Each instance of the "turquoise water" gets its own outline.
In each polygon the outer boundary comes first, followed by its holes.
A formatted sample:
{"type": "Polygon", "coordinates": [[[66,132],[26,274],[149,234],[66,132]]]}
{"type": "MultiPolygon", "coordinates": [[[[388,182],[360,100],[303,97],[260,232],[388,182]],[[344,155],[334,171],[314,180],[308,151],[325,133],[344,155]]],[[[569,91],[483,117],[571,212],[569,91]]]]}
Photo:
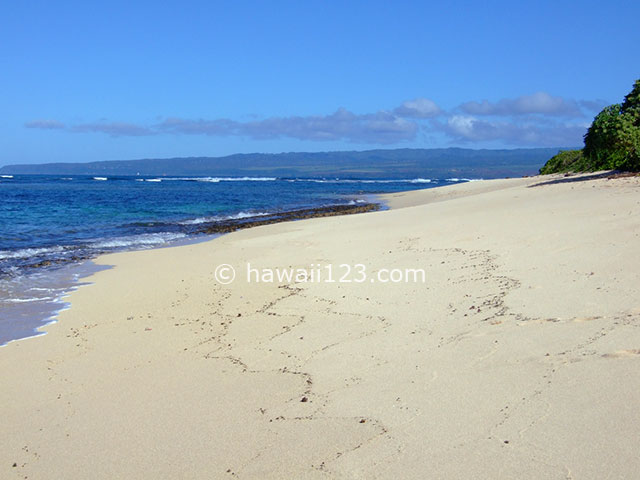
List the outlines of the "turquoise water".
{"type": "Polygon", "coordinates": [[[34,335],[34,328],[50,320],[55,311],[61,308],[61,296],[82,277],[84,271],[78,265],[101,253],[126,249],[149,248],[199,236],[203,226],[227,219],[252,217],[304,208],[360,202],[372,194],[432,187],[465,181],[458,179],[399,179],[377,180],[343,179],[241,178],[97,177],[87,176],[75,177],[32,175],[0,176],[0,345],[14,339],[34,335]]]}

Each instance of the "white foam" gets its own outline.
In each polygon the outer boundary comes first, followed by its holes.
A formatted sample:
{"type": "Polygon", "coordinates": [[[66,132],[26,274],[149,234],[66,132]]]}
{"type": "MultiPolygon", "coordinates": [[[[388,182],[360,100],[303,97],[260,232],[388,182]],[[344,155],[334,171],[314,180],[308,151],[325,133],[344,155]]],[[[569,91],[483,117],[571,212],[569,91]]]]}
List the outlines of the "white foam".
{"type": "Polygon", "coordinates": [[[274,177],[170,177],[168,178],[164,178],[161,180],[172,181],[195,181],[213,183],[223,182],[244,181],[274,181],[278,179],[274,177]]]}
{"type": "Polygon", "coordinates": [[[58,246],[54,247],[32,248],[21,249],[13,251],[7,250],[0,250],[0,260],[7,259],[20,259],[27,258],[48,253],[59,253],[65,250],[63,249],[65,248],[58,246]]]}
{"type": "Polygon", "coordinates": [[[187,235],[180,233],[156,233],[154,234],[144,234],[117,238],[109,240],[104,240],[93,243],[91,247],[99,249],[119,248],[141,246],[153,246],[162,244],[185,237],[187,235]]]}
{"type": "MultiPolygon", "coordinates": [[[[287,179],[284,181],[291,182],[331,183],[353,183],[374,184],[379,183],[383,184],[388,183],[430,183],[434,180],[419,177],[411,179],[343,179],[339,178],[329,179],[316,179],[312,178],[306,179],[287,179]]],[[[193,181],[213,183],[225,182],[252,181],[264,182],[265,181],[277,181],[277,177],[212,177],[173,177],[146,179],[136,179],[136,181],[156,182],[165,181],[193,181]]]]}
{"type": "Polygon", "coordinates": [[[44,301],[59,300],[55,297],[36,297],[34,298],[27,298],[23,299],[19,298],[7,299],[3,300],[4,302],[9,303],[28,303],[42,301],[44,301]]]}
{"type": "Polygon", "coordinates": [[[231,215],[223,216],[219,216],[201,217],[189,220],[178,222],[178,224],[183,225],[195,225],[205,223],[209,223],[219,221],[239,219],[262,216],[271,215],[267,212],[241,212],[231,215]]]}
{"type": "Polygon", "coordinates": [[[104,181],[108,180],[108,177],[93,177],[93,180],[100,181],[104,181]]]}
{"type": "Polygon", "coordinates": [[[0,175],[0,178],[10,179],[14,178],[13,175],[0,175]]]}
{"type": "Polygon", "coordinates": [[[408,179],[344,179],[336,178],[334,179],[300,179],[286,180],[290,182],[301,182],[324,183],[333,183],[354,184],[358,183],[365,184],[378,184],[401,183],[432,183],[431,179],[422,178],[408,179]]]}
{"type": "Polygon", "coordinates": [[[1,347],[9,343],[37,337],[46,334],[40,329],[57,321],[57,315],[71,306],[65,299],[69,293],[88,283],[78,283],[79,279],[95,271],[92,267],[85,264],[81,266],[75,266],[59,270],[55,272],[21,274],[13,278],[0,280],[0,289],[10,298],[0,298],[0,320],[21,316],[29,315],[20,338],[6,341],[1,347]],[[29,292],[48,292],[43,296],[38,294],[29,292]],[[29,327],[34,329],[28,334],[29,327]]]}

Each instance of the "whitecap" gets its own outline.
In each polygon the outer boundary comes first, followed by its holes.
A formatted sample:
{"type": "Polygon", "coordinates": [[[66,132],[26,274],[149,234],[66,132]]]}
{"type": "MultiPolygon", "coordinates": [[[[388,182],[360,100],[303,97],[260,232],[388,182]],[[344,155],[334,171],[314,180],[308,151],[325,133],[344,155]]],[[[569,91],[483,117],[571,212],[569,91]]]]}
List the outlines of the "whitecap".
{"type": "Polygon", "coordinates": [[[122,237],[118,237],[113,239],[95,241],[91,246],[92,247],[98,249],[110,249],[141,246],[139,247],[161,245],[174,240],[184,238],[186,235],[182,233],[155,233],[153,234],[145,234],[122,237]]]}
{"type": "Polygon", "coordinates": [[[322,183],[320,184],[329,183],[356,184],[379,184],[402,183],[432,183],[431,179],[422,178],[406,179],[342,179],[338,178],[332,179],[316,179],[310,178],[308,179],[298,179],[286,180],[290,182],[301,182],[322,183]]]}
{"type": "Polygon", "coordinates": [[[229,215],[225,216],[220,216],[200,217],[193,219],[177,222],[178,224],[183,225],[195,225],[204,223],[208,223],[227,220],[231,220],[240,219],[263,216],[272,215],[267,212],[245,212],[243,211],[236,214],[229,215]]]}
{"type": "Polygon", "coordinates": [[[30,248],[15,250],[0,250],[0,260],[9,259],[22,259],[40,255],[50,253],[59,253],[65,250],[63,247],[58,246],[54,247],[30,248]]]}
{"type": "Polygon", "coordinates": [[[10,303],[29,303],[33,302],[59,300],[55,297],[35,297],[33,298],[20,298],[4,299],[3,302],[10,303]]]}
{"type": "Polygon", "coordinates": [[[163,180],[170,181],[195,181],[213,183],[225,182],[240,181],[275,181],[278,179],[275,177],[170,177],[168,178],[163,178],[163,180]]]}

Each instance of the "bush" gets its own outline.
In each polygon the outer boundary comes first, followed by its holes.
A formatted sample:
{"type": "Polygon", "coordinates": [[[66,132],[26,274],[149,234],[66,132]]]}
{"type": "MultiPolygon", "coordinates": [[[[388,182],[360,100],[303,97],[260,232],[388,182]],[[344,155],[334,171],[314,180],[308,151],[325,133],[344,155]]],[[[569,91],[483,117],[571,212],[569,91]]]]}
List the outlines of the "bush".
{"type": "Polygon", "coordinates": [[[545,174],[572,171],[576,172],[617,169],[615,170],[640,171],[640,80],[636,80],[633,89],[625,98],[623,104],[616,104],[605,107],[595,118],[584,137],[585,147],[581,150],[561,151],[543,166],[539,173],[545,174]]]}
{"type": "Polygon", "coordinates": [[[565,151],[561,151],[549,160],[547,162],[540,170],[540,174],[548,174],[566,172],[573,172],[592,171],[597,170],[584,156],[582,150],[567,150],[565,151]]]}
{"type": "Polygon", "coordinates": [[[585,144],[583,151],[584,156],[599,169],[612,169],[636,171],[640,171],[640,80],[636,80],[633,89],[626,97],[622,104],[615,104],[604,108],[595,118],[584,138],[585,144]]]}

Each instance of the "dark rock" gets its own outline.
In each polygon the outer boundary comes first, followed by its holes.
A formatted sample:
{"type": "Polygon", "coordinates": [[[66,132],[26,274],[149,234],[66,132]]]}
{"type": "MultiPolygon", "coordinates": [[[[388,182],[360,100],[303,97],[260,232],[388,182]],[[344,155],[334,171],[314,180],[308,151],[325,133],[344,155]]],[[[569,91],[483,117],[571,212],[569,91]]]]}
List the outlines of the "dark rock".
{"type": "Polygon", "coordinates": [[[233,219],[205,224],[198,229],[197,233],[215,234],[218,233],[227,233],[242,229],[294,220],[352,214],[374,211],[380,208],[379,204],[367,203],[356,205],[338,205],[295,210],[286,212],[276,213],[268,216],[252,217],[241,219],[233,219]]]}

